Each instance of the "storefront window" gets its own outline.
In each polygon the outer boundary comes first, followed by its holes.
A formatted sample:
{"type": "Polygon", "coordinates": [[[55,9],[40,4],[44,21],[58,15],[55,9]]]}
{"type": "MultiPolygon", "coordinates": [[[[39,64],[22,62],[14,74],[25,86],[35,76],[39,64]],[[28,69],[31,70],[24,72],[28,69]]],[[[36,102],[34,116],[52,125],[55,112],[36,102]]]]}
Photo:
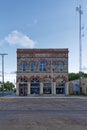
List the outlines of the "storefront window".
{"type": "Polygon", "coordinates": [[[37,78],[33,78],[31,81],[31,86],[30,91],[31,89],[31,94],[39,94],[40,92],[40,82],[37,78]]]}
{"type": "Polygon", "coordinates": [[[52,89],[51,79],[49,78],[45,78],[44,80],[43,93],[46,94],[51,94],[52,93],[51,89],[52,89]]]}

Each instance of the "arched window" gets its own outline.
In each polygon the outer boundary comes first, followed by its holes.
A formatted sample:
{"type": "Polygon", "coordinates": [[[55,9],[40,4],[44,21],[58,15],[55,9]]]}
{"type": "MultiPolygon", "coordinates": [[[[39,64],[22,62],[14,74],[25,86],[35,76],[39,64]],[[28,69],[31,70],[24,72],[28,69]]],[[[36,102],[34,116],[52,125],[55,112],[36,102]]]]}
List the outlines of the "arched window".
{"type": "Polygon", "coordinates": [[[31,81],[31,86],[35,86],[34,87],[36,86],[40,86],[40,82],[37,78],[33,78],[31,81]]]}
{"type": "Polygon", "coordinates": [[[35,67],[34,63],[31,63],[30,65],[30,69],[33,73],[34,70],[34,66],[35,67]]]}
{"type": "Polygon", "coordinates": [[[40,61],[39,66],[39,71],[46,71],[46,62],[44,61],[40,61]]]}
{"type": "Polygon", "coordinates": [[[22,78],[21,77],[20,82],[27,82],[27,79],[26,78],[22,78]]]}
{"type": "Polygon", "coordinates": [[[25,71],[26,71],[27,66],[25,62],[23,62],[22,65],[22,70],[25,71]]]}
{"type": "Polygon", "coordinates": [[[65,80],[64,82],[63,78],[59,78],[56,83],[57,88],[59,86],[64,86],[65,84],[65,80]]]}

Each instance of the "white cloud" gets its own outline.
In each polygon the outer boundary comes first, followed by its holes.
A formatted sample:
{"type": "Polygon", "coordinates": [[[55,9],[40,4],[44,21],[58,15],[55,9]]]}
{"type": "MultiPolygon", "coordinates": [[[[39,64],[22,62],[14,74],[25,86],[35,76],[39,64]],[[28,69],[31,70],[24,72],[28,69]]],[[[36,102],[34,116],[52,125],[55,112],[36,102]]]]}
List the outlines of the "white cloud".
{"type": "Polygon", "coordinates": [[[10,34],[9,33],[7,37],[5,37],[4,41],[12,45],[20,45],[20,46],[33,48],[35,44],[35,43],[36,42],[31,39],[26,35],[22,33],[17,31],[16,29],[14,32],[13,30],[10,34]]]}

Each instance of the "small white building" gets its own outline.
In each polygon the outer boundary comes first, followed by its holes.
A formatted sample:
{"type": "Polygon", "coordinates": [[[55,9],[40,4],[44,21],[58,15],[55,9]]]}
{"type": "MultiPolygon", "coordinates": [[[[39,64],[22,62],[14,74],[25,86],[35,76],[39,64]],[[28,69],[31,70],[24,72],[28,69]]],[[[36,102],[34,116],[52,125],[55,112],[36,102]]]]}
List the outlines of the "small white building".
{"type": "Polygon", "coordinates": [[[83,78],[79,80],[78,78],[78,80],[70,81],[66,83],[66,90],[65,88],[66,92],[65,90],[67,96],[68,95],[73,95],[71,94],[79,95],[77,94],[87,95],[87,78],[83,78]]]}
{"type": "Polygon", "coordinates": [[[87,78],[82,78],[81,81],[81,93],[85,95],[87,95],[87,78]]]}

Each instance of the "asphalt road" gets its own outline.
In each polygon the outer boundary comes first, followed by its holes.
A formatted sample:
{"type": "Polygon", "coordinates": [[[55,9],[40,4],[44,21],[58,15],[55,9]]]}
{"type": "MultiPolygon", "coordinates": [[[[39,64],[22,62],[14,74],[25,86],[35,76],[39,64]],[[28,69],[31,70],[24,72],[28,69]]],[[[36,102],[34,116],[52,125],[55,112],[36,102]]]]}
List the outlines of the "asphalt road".
{"type": "Polygon", "coordinates": [[[65,98],[4,98],[0,99],[0,130],[87,130],[87,99],[66,98],[65,98]]]}

